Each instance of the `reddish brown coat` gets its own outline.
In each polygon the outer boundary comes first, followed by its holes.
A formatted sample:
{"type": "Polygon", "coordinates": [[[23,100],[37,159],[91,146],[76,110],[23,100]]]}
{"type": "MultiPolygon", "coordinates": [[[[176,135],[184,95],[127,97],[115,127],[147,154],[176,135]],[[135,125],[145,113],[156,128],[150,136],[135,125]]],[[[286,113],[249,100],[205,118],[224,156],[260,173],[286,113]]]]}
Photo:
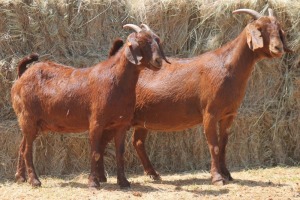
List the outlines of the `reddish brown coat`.
{"type": "MultiPolygon", "coordinates": [[[[145,142],[148,130],[163,131],[180,131],[203,123],[205,133],[211,156],[211,166],[212,182],[215,184],[224,184],[224,179],[233,180],[226,166],[225,159],[225,151],[229,133],[228,129],[231,125],[245,94],[247,83],[256,62],[262,59],[267,58],[281,57],[284,51],[290,52],[286,45],[285,37],[278,21],[270,11],[270,16],[261,16],[256,12],[247,10],[247,14],[251,14],[257,19],[247,25],[238,37],[218,49],[203,54],[192,58],[169,58],[172,64],[164,63],[162,69],[156,72],[146,70],[141,73],[137,86],[137,99],[133,123],[135,129],[133,137],[133,144],[144,167],[145,173],[151,176],[155,179],[161,178],[154,169],[145,151],[145,142]],[[219,137],[217,133],[219,128],[219,137]]],[[[236,13],[245,12],[242,10],[237,10],[236,13]]]]}
{"type": "Polygon", "coordinates": [[[255,20],[247,25],[237,38],[218,49],[206,53],[196,57],[183,59],[174,58],[170,58],[171,64],[164,64],[161,70],[157,72],[152,72],[148,70],[142,72],[137,86],[137,99],[133,124],[135,128],[133,139],[133,143],[141,161],[147,174],[155,178],[159,178],[159,176],[155,171],[146,153],[144,144],[148,130],[163,131],[180,131],[203,123],[205,133],[211,156],[211,166],[212,182],[215,184],[224,184],[224,179],[229,180],[233,180],[226,166],[225,159],[225,151],[229,133],[228,129],[231,125],[245,94],[247,83],[256,62],[262,59],[267,58],[281,57],[284,51],[290,51],[286,46],[285,37],[279,23],[275,17],[271,16],[261,16],[259,19],[255,20]],[[219,137],[217,133],[219,128],[219,137]]]}
{"type": "MultiPolygon", "coordinates": [[[[11,94],[13,107],[18,117],[19,123],[23,133],[23,138],[20,147],[19,159],[16,176],[17,181],[22,182],[26,180],[25,173],[25,166],[26,166],[30,184],[34,186],[40,186],[41,184],[35,172],[32,159],[32,145],[34,140],[40,131],[51,131],[67,133],[89,130],[89,137],[91,145],[91,172],[89,178],[89,186],[94,187],[99,187],[99,181],[103,181],[103,177],[100,176],[101,167],[98,163],[103,162],[103,152],[100,146],[101,141],[105,136],[109,132],[116,134],[115,141],[116,145],[117,165],[117,174],[118,182],[121,187],[129,187],[130,185],[125,176],[124,171],[124,162],[123,158],[125,133],[128,128],[133,117],[136,96],[135,89],[140,71],[145,67],[154,70],[159,70],[162,64],[161,60],[165,58],[158,43],[159,39],[151,30],[142,30],[138,27],[134,25],[135,30],[139,33],[133,33],[128,36],[126,45],[114,56],[92,67],[78,69],[52,62],[40,62],[35,64],[26,70],[26,65],[37,59],[37,55],[34,54],[23,59],[19,64],[18,68],[19,78],[12,87],[11,94]]],[[[126,27],[132,28],[132,25],[126,27]]]]}

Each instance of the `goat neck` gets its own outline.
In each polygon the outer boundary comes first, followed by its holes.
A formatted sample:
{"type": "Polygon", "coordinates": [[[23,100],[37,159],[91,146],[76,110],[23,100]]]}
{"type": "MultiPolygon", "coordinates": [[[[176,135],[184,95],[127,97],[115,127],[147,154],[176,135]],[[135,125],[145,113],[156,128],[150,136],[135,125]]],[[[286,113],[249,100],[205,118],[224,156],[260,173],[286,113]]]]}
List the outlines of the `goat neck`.
{"type": "Polygon", "coordinates": [[[130,87],[131,89],[135,90],[135,88],[141,68],[129,62],[125,55],[125,48],[122,48],[116,55],[111,58],[112,59],[114,60],[113,68],[114,74],[114,83],[117,85],[123,86],[126,88],[130,87]]]}
{"type": "Polygon", "coordinates": [[[241,81],[246,83],[249,78],[254,67],[255,63],[263,58],[262,56],[252,51],[249,47],[247,43],[247,41],[246,30],[244,29],[237,38],[232,41],[222,48],[219,50],[221,50],[220,54],[226,55],[224,58],[224,63],[229,75],[238,81],[241,81]],[[223,54],[226,50],[228,53],[223,54]]]}

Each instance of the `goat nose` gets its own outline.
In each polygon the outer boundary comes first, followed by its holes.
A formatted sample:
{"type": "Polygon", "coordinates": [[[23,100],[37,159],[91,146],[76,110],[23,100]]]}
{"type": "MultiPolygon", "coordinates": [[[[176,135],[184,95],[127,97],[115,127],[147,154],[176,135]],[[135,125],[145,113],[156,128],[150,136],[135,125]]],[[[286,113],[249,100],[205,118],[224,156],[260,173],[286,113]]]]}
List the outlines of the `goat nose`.
{"type": "Polygon", "coordinates": [[[160,58],[156,58],[155,61],[157,65],[162,65],[162,59],[160,58]]]}
{"type": "Polygon", "coordinates": [[[283,47],[278,45],[277,45],[274,47],[277,51],[282,52],[283,51],[283,47]]]}

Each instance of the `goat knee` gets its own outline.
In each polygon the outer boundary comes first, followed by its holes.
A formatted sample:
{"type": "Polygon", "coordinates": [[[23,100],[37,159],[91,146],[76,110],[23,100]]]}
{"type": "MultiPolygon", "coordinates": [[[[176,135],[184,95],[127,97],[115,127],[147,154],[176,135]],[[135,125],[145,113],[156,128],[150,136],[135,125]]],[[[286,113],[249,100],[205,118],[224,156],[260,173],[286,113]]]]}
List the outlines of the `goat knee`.
{"type": "Polygon", "coordinates": [[[219,148],[220,147],[216,146],[214,148],[214,152],[217,156],[219,153],[219,148]]]}
{"type": "Polygon", "coordinates": [[[143,148],[144,147],[144,143],[140,140],[136,140],[138,141],[133,141],[133,145],[136,149],[139,148],[143,148]]]}

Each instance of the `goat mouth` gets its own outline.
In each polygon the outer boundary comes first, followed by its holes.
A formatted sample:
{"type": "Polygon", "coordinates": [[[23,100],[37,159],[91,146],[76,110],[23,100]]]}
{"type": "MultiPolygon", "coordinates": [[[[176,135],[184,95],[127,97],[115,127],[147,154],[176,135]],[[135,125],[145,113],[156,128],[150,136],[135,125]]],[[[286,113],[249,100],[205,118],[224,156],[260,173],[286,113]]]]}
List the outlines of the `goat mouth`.
{"type": "Polygon", "coordinates": [[[281,57],[283,54],[283,52],[279,51],[274,51],[270,50],[270,53],[272,57],[281,57]]]}
{"type": "Polygon", "coordinates": [[[150,65],[152,69],[156,70],[160,70],[161,68],[161,66],[157,66],[155,65],[150,62],[149,61],[149,65],[150,65]]]}

